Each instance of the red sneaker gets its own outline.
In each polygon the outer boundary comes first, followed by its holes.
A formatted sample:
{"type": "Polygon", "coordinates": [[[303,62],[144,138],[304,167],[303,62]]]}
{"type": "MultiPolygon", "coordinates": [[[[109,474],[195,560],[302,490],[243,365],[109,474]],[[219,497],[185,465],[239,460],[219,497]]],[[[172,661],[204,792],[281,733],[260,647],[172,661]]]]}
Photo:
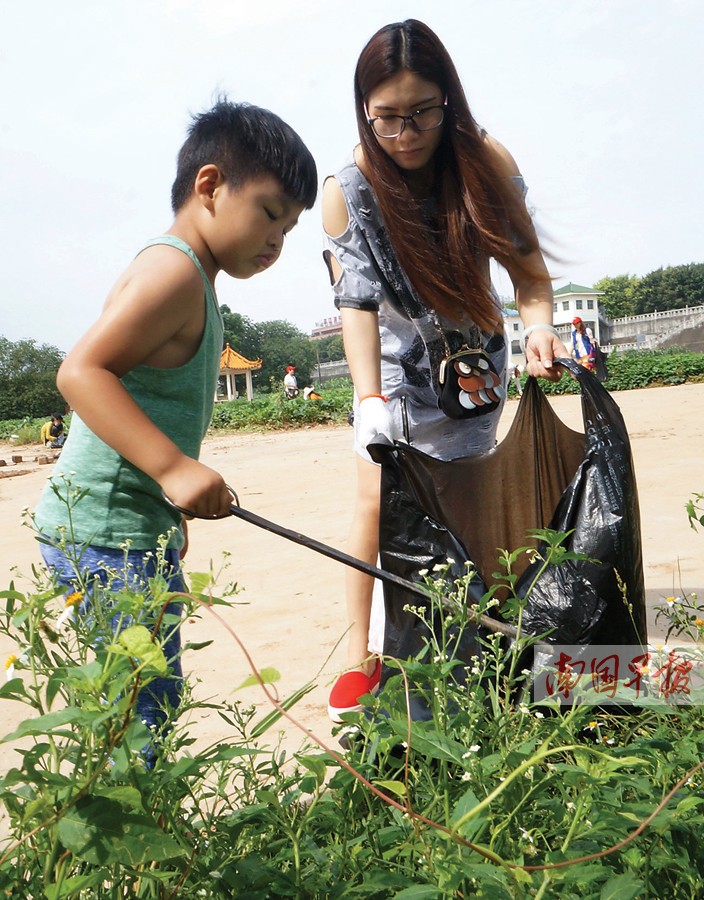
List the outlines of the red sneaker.
{"type": "Polygon", "coordinates": [[[333,687],[329,698],[328,715],[335,723],[341,723],[341,714],[357,711],[363,708],[363,705],[359,702],[360,698],[368,694],[375,694],[379,688],[381,673],[381,660],[377,659],[373,673],[370,677],[358,670],[347,672],[339,677],[333,687]]]}

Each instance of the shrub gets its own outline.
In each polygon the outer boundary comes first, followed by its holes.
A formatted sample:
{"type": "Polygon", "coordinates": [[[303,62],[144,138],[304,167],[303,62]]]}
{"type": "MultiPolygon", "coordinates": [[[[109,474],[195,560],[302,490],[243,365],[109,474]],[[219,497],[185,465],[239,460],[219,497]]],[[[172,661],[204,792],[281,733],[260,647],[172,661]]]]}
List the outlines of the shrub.
{"type": "Polygon", "coordinates": [[[305,400],[302,391],[297,399],[285,400],[282,384],[269,395],[256,395],[250,403],[244,398],[216,403],[211,424],[212,430],[247,431],[259,431],[302,427],[321,424],[345,424],[352,405],[353,388],[350,379],[335,379],[319,389],[322,400],[305,400]]]}
{"type": "MultiPolygon", "coordinates": [[[[696,382],[704,380],[704,354],[684,351],[673,348],[665,350],[650,350],[617,352],[610,353],[607,362],[609,376],[605,386],[611,391],[639,389],[653,385],[672,385],[692,381],[696,382]]],[[[543,380],[539,382],[545,393],[556,395],[570,393],[579,393],[579,388],[572,378],[564,377],[558,382],[554,383],[543,380]]],[[[508,392],[509,396],[517,396],[515,387],[511,379],[508,392]]],[[[521,380],[524,384],[527,376],[523,375],[521,380]]]]}
{"type": "MultiPolygon", "coordinates": [[[[115,637],[106,615],[83,618],[61,610],[55,588],[42,580],[30,594],[7,590],[0,630],[18,642],[0,698],[27,704],[30,715],[5,741],[17,741],[18,764],[0,779],[0,795],[10,815],[11,835],[0,850],[0,890],[11,896],[82,897],[399,897],[700,897],[704,888],[704,789],[704,714],[698,705],[612,715],[606,708],[537,706],[531,702],[521,661],[532,640],[520,634],[521,606],[514,602],[517,638],[507,645],[495,634],[480,639],[481,650],[469,665],[455,657],[461,634],[495,603],[489,594],[467,609],[469,575],[450,584],[443,566],[423,576],[429,599],[415,610],[419,618],[439,623],[417,659],[387,662],[396,673],[366,714],[349,714],[339,733],[347,748],[344,754],[324,744],[303,746],[291,760],[259,740],[309,689],[307,685],[263,718],[236,702],[197,702],[187,690],[183,711],[217,712],[231,733],[193,756],[188,725],[171,718],[172,731],[163,739],[153,771],[146,768],[142,750],[151,736],[134,716],[134,692],[165,666],[158,640],[143,625],[133,624],[115,637]],[[426,700],[428,721],[408,721],[408,691],[426,700]]],[[[171,599],[155,581],[148,595],[123,592],[109,602],[126,616],[154,614],[171,599]]],[[[184,598],[188,615],[217,614],[217,606],[231,601],[211,596],[211,576],[194,575],[191,595],[184,598]]],[[[545,532],[544,566],[560,562],[560,536],[545,532]]],[[[503,555],[504,584],[510,589],[517,552],[503,555]]],[[[264,670],[244,683],[271,683],[277,672],[264,670]]]]}

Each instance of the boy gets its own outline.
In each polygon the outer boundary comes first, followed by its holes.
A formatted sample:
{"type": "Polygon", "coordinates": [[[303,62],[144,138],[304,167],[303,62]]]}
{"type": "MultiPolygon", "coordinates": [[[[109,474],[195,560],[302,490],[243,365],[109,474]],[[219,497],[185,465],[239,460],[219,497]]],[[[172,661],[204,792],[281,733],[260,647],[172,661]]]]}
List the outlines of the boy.
{"type": "MultiPolygon", "coordinates": [[[[162,492],[177,505],[204,517],[227,513],[232,499],[220,474],[198,462],[200,446],[210,421],[223,341],[223,325],[212,283],[220,270],[236,278],[248,278],[272,266],[302,211],[313,206],[318,188],[314,159],[297,134],[272,112],[246,104],[233,104],[222,98],[210,111],[194,117],[179,157],[172,192],[173,223],[165,235],[149,241],[112,288],[101,315],[62,362],[56,384],[75,412],[70,436],[35,513],[44,559],[62,584],[83,587],[96,578],[116,590],[122,583],[137,589],[159,570],[173,592],[185,590],[180,565],[187,544],[180,516],[163,501],[162,492]],[[163,571],[156,562],[160,536],[167,536],[163,571]],[[69,512],[66,500],[77,489],[89,489],[69,512]]],[[[165,651],[175,677],[155,680],[138,698],[137,712],[152,728],[164,722],[163,701],[176,707],[180,696],[180,638],[177,624],[166,638],[165,651]]],[[[178,622],[180,607],[174,602],[169,610],[178,622]]]]}

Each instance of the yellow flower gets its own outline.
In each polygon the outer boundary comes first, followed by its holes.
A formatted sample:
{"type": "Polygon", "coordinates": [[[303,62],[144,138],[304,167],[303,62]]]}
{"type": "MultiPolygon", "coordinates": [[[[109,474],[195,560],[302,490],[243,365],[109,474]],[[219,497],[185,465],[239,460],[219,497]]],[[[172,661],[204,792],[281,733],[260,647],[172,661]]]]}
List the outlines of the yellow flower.
{"type": "Polygon", "coordinates": [[[81,604],[83,600],[83,593],[79,591],[75,591],[66,595],[65,600],[65,606],[68,608],[77,606],[81,604]]]}
{"type": "Polygon", "coordinates": [[[18,662],[18,658],[15,654],[11,654],[7,659],[5,663],[5,669],[8,670],[12,667],[18,662]]]}
{"type": "Polygon", "coordinates": [[[593,720],[589,722],[588,727],[588,728],[593,729],[597,727],[598,727],[598,721],[594,720],[593,720]]]}
{"type": "Polygon", "coordinates": [[[699,618],[695,619],[694,624],[698,627],[702,627],[704,624],[704,619],[699,618]]]}

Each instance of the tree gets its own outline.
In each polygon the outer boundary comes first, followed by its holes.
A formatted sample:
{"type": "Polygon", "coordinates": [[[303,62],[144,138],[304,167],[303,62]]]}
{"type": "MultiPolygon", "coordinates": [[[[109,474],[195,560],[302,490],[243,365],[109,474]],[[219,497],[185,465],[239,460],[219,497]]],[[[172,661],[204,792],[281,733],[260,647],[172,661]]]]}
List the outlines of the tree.
{"type": "Polygon", "coordinates": [[[56,378],[64,353],[54,346],[46,344],[39,345],[33,340],[10,341],[0,336],[0,419],[36,418],[48,416],[53,412],[65,410],[65,402],[56,386],[56,378]]]}
{"type": "Polygon", "coordinates": [[[613,277],[606,276],[594,285],[594,289],[605,292],[599,299],[600,307],[609,318],[618,318],[635,314],[635,293],[639,279],[635,276],[624,274],[613,277]]]}
{"type": "Polygon", "coordinates": [[[255,359],[259,357],[256,348],[258,339],[257,326],[248,318],[238,313],[233,313],[227,305],[223,304],[220,308],[223,317],[224,331],[224,345],[229,343],[231,347],[247,359],[255,359]]]}
{"type": "Polygon", "coordinates": [[[343,340],[341,335],[333,335],[320,339],[314,342],[314,347],[320,362],[330,362],[342,360],[346,358],[344,348],[343,340]]]}
{"type": "Polygon", "coordinates": [[[644,276],[638,283],[634,292],[635,312],[638,314],[700,305],[704,304],[704,263],[692,263],[684,265],[657,269],[644,276]]]}
{"type": "Polygon", "coordinates": [[[265,391],[269,390],[272,382],[282,382],[287,365],[296,365],[299,386],[311,383],[317,360],[314,344],[308,336],[291,323],[281,320],[273,320],[268,322],[258,323],[253,326],[257,336],[255,356],[262,358],[262,369],[253,373],[253,381],[257,388],[265,391]]]}

